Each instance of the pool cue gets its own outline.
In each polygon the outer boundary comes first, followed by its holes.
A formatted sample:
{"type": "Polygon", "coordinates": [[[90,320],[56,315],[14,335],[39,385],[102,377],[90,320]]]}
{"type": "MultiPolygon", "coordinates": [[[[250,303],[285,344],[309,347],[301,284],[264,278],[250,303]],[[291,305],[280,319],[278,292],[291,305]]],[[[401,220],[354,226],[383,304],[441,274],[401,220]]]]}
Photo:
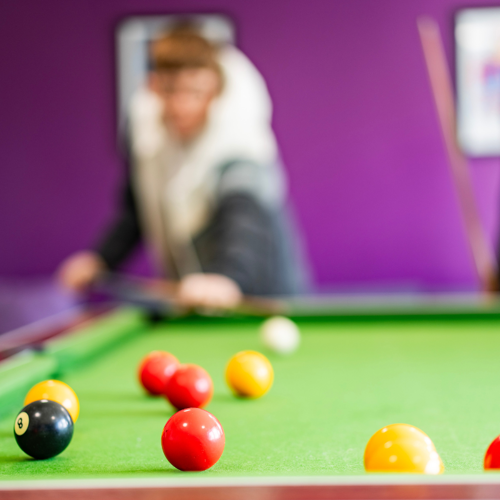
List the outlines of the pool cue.
{"type": "Polygon", "coordinates": [[[476,271],[483,291],[491,291],[491,287],[496,280],[497,265],[494,252],[489,242],[480,218],[472,186],[468,162],[458,143],[455,130],[456,122],[456,115],[453,89],[438,25],[433,19],[425,17],[417,19],[417,24],[438,116],[441,130],[444,139],[453,181],[458,198],[467,239],[470,247],[476,271]]]}
{"type": "MultiPolygon", "coordinates": [[[[139,277],[123,274],[107,272],[103,274],[92,286],[93,291],[107,294],[119,301],[136,305],[152,312],[156,312],[168,316],[186,315],[189,311],[184,305],[180,304],[176,296],[177,290],[177,283],[165,280],[139,277]]],[[[234,309],[226,311],[230,313],[259,316],[286,315],[289,309],[286,301],[282,299],[245,295],[239,305],[234,309]]],[[[205,315],[212,315],[217,311],[195,308],[196,312],[205,315]]]]}
{"type": "Polygon", "coordinates": [[[161,280],[151,279],[111,272],[104,272],[92,284],[88,291],[91,297],[96,293],[98,296],[103,295],[108,299],[119,302],[136,306],[152,314],[153,318],[157,316],[174,317],[186,314],[186,311],[179,305],[175,299],[173,283],[161,280]]]}

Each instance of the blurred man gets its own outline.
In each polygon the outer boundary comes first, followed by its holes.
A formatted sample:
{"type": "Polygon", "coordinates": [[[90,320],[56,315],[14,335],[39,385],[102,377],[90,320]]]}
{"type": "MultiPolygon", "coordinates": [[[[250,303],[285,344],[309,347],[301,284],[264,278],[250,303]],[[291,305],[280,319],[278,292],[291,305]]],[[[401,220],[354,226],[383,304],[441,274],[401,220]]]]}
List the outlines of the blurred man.
{"type": "Polygon", "coordinates": [[[179,282],[178,299],[186,305],[229,308],[237,305],[243,294],[287,294],[299,292],[303,285],[302,267],[296,255],[296,242],[285,212],[285,180],[279,163],[276,142],[271,127],[271,103],[263,78],[246,57],[233,46],[216,47],[193,31],[183,28],[159,38],[151,46],[151,70],[148,86],[136,92],[130,106],[127,143],[129,166],[128,175],[118,216],[94,250],[80,252],[70,257],[60,266],[59,275],[63,284],[72,289],[82,289],[97,279],[103,271],[116,269],[128,256],[142,238],[147,242],[160,272],[179,282]]]}

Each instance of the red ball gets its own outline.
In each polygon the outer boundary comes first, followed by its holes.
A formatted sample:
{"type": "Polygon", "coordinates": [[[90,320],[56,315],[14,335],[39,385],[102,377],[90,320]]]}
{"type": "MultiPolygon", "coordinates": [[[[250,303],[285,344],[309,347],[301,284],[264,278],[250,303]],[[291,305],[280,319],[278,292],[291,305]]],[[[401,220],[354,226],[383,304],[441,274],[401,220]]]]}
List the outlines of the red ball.
{"type": "Polygon", "coordinates": [[[484,460],[484,470],[495,469],[500,469],[500,436],[496,437],[488,448],[485,455],[484,460]]]}
{"type": "Polygon", "coordinates": [[[140,382],[147,392],[153,395],[160,395],[162,394],[167,383],[180,364],[176,357],[169,353],[164,351],[154,351],[149,354],[141,361],[138,372],[140,382]]]}
{"type": "Polygon", "coordinates": [[[191,364],[181,365],[170,378],[165,387],[164,394],[173,406],[179,410],[186,408],[198,408],[206,405],[211,399],[213,391],[213,384],[210,376],[204,369],[199,366],[191,364]]]}
{"type": "Polygon", "coordinates": [[[180,411],[173,415],[166,423],[161,437],[162,448],[166,458],[176,468],[183,471],[203,471],[213,466],[220,458],[224,450],[225,440],[223,428],[215,416],[205,410],[197,408],[189,408],[180,411]]]}

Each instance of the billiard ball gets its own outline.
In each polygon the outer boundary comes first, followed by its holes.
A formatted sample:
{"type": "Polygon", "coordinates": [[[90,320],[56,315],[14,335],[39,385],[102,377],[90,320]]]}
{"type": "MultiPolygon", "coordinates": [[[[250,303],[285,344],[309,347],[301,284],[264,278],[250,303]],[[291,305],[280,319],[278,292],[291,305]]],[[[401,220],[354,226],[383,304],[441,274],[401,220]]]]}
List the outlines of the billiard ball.
{"type": "Polygon", "coordinates": [[[405,473],[438,474],[443,472],[442,467],[442,463],[437,452],[429,447],[426,442],[417,437],[411,438],[407,437],[390,440],[375,450],[365,463],[365,468],[366,472],[405,473]]]}
{"type": "Polygon", "coordinates": [[[281,354],[289,354],[295,351],[299,346],[301,337],[299,329],[295,323],[289,319],[281,316],[276,316],[268,319],[261,325],[260,332],[260,337],[263,344],[272,351],[281,354]]]}
{"type": "Polygon", "coordinates": [[[223,428],[215,416],[205,410],[197,408],[189,408],[177,412],[168,420],[164,428],[161,439],[162,448],[166,458],[176,468],[183,471],[203,471],[213,466],[220,458],[224,450],[225,440],[223,428]]]}
{"type": "Polygon", "coordinates": [[[70,414],[65,407],[57,402],[48,400],[39,400],[26,405],[16,417],[14,424],[14,432],[15,438],[20,448],[27,454],[36,459],[47,459],[56,456],[66,449],[72,438],[74,425],[70,414]]]}
{"type": "Polygon", "coordinates": [[[179,367],[170,378],[167,383],[164,390],[164,395],[172,405],[179,410],[186,408],[198,408],[206,405],[211,399],[213,391],[213,385],[211,377],[202,367],[193,364],[179,365],[179,367]]]}
{"type": "Polygon", "coordinates": [[[166,384],[179,365],[179,362],[175,356],[165,351],[154,351],[143,358],[139,366],[138,373],[139,380],[141,384],[148,393],[152,395],[162,395],[166,384]]]}
{"type": "Polygon", "coordinates": [[[74,424],[77,421],[80,409],[78,398],[72,388],[63,382],[56,380],[47,380],[37,384],[30,389],[25,398],[24,405],[27,405],[32,402],[44,399],[54,401],[64,406],[70,414],[74,424]]]}
{"type": "Polygon", "coordinates": [[[365,449],[364,456],[364,461],[365,465],[370,457],[376,450],[390,441],[393,441],[397,439],[411,439],[415,438],[424,441],[431,449],[435,450],[434,445],[429,437],[421,430],[409,424],[392,424],[382,428],[375,432],[368,442],[365,449]]]}
{"type": "Polygon", "coordinates": [[[268,359],[260,353],[255,351],[241,351],[231,358],[226,368],[226,381],[228,385],[236,395],[243,397],[256,398],[260,397],[267,393],[273,384],[274,374],[272,366],[268,359]]]}
{"type": "Polygon", "coordinates": [[[439,463],[439,473],[444,472],[444,466],[430,438],[422,430],[407,424],[391,424],[380,429],[370,438],[365,449],[364,458],[364,463],[366,471],[376,471],[381,472],[384,467],[389,471],[435,473],[430,471],[434,470],[436,456],[439,463]],[[422,452],[423,448],[428,451],[422,452]]]}
{"type": "Polygon", "coordinates": [[[494,439],[487,449],[484,459],[484,470],[500,469],[500,435],[494,439]]]}

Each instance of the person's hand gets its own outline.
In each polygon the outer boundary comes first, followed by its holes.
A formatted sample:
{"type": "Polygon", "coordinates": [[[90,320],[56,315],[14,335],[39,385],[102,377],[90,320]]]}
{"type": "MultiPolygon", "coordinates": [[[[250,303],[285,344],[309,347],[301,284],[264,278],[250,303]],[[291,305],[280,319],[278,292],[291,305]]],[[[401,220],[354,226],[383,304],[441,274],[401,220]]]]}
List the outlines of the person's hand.
{"type": "Polygon", "coordinates": [[[495,294],[499,292],[499,281],[497,276],[496,269],[495,272],[493,272],[489,273],[486,285],[485,286],[485,290],[486,292],[491,294],[495,294]]]}
{"type": "Polygon", "coordinates": [[[223,275],[217,274],[194,273],[186,276],[180,282],[177,294],[177,297],[180,304],[187,307],[198,307],[218,309],[232,309],[239,305],[242,299],[242,293],[237,283],[233,280],[223,275]]]}
{"type": "Polygon", "coordinates": [[[60,266],[57,272],[58,281],[66,288],[72,291],[82,291],[95,281],[98,277],[106,268],[105,264],[101,257],[94,252],[88,251],[82,251],[68,257],[60,266]]]}

